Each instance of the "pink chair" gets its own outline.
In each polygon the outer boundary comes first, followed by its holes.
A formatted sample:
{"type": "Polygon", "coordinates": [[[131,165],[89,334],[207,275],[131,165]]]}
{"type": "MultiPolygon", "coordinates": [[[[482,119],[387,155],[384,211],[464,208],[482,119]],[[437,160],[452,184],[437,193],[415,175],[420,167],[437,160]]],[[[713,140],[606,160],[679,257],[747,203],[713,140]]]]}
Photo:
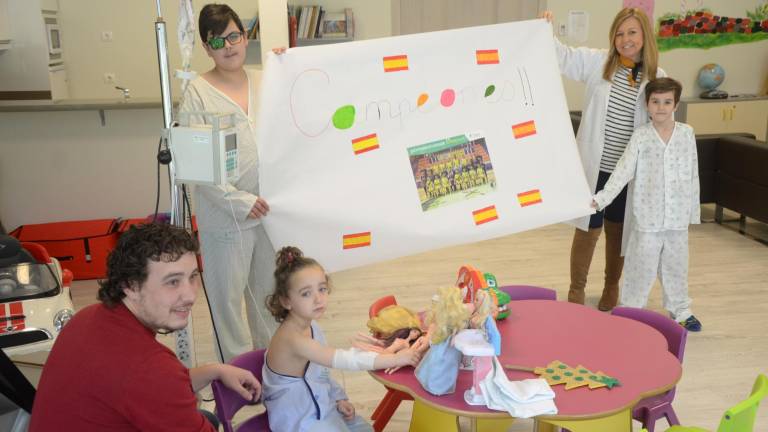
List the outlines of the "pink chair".
{"type": "Polygon", "coordinates": [[[511,285],[499,287],[500,289],[510,295],[510,301],[519,300],[533,300],[537,299],[544,300],[556,300],[557,298],[556,291],[552,289],[541,287],[525,285],[511,285]]]}
{"type": "MultiPolygon", "coordinates": [[[[262,413],[252,417],[238,425],[236,429],[232,427],[232,418],[243,406],[256,404],[244,399],[237,393],[224,386],[220,381],[216,380],[211,383],[216,405],[216,413],[224,428],[224,432],[251,432],[270,431],[267,412],[262,413]]],[[[262,380],[262,369],[265,359],[266,350],[262,349],[244,353],[232,359],[229,364],[251,371],[256,378],[261,382],[262,380]]]]}
{"type": "MultiPolygon", "coordinates": [[[[617,307],[612,310],[611,315],[624,317],[644,323],[658,330],[667,340],[669,352],[676,356],[682,365],[687,335],[687,330],[678,323],[667,317],[651,310],[626,307],[617,307]]],[[[653,432],[655,423],[658,419],[665,417],[670,426],[679,425],[680,423],[671,404],[675,394],[675,387],[666,393],[641,400],[633,409],[633,418],[641,422],[648,432],[653,432]]]]}

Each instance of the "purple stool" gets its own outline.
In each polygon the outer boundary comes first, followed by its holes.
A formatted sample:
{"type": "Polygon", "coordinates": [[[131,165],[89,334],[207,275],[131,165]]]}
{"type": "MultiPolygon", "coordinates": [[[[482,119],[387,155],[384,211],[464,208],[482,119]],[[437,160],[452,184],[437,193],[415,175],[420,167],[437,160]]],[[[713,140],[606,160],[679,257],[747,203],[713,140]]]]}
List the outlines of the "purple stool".
{"type": "MultiPolygon", "coordinates": [[[[676,356],[682,365],[687,335],[687,330],[677,322],[659,313],[645,309],[625,307],[615,307],[610,314],[627,318],[644,323],[658,330],[667,340],[669,352],[676,356]]],[[[641,422],[648,432],[654,432],[655,422],[664,416],[671,427],[680,423],[671,404],[675,394],[675,387],[666,393],[641,400],[633,409],[633,418],[641,422]]]]}
{"type": "Polygon", "coordinates": [[[556,291],[552,289],[534,286],[524,285],[510,285],[498,288],[510,295],[511,301],[520,300],[556,300],[557,298],[556,291]]]}
{"type": "MultiPolygon", "coordinates": [[[[267,412],[254,416],[243,422],[235,430],[232,425],[232,418],[243,406],[255,404],[244,399],[237,393],[229,389],[216,379],[211,384],[216,404],[216,413],[223,426],[225,432],[251,432],[270,431],[267,412]]],[[[265,359],[266,350],[261,349],[244,353],[232,359],[228,364],[248,370],[261,382],[262,380],[262,369],[265,359]]]]}

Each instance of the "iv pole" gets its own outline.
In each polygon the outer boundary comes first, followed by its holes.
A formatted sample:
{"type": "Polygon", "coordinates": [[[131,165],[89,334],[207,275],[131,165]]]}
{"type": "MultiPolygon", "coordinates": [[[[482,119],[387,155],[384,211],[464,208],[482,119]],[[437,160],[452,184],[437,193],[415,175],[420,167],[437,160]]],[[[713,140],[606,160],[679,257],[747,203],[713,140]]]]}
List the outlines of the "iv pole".
{"type": "MultiPolygon", "coordinates": [[[[173,108],[170,85],[166,24],[162,17],[160,0],[156,0],[157,16],[155,23],[155,28],[163,114],[163,126],[162,133],[163,149],[168,150],[168,140],[173,122],[172,113],[173,108]]],[[[178,358],[189,368],[196,365],[194,345],[192,314],[190,314],[187,327],[175,332],[176,352],[178,358]]],[[[171,224],[179,227],[186,228],[180,209],[182,192],[180,186],[176,184],[174,162],[171,158],[168,169],[170,179],[171,217],[171,224]]]]}
{"type": "MultiPolygon", "coordinates": [[[[157,14],[157,18],[155,24],[155,28],[161,90],[161,98],[163,113],[163,147],[167,149],[169,130],[173,122],[172,115],[172,100],[170,86],[169,69],[167,47],[167,34],[161,10],[160,0],[156,0],[157,14]]],[[[173,159],[168,165],[170,177],[171,217],[172,224],[177,226],[184,227],[184,222],[181,217],[179,210],[179,197],[180,191],[175,181],[175,169],[173,159]]]]}

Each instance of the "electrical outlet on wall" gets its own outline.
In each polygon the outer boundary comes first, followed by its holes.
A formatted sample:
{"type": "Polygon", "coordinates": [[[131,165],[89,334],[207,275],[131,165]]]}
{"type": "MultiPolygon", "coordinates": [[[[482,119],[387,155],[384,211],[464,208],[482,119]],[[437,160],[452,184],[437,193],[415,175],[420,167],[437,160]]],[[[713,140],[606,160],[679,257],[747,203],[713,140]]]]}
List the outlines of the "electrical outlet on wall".
{"type": "Polygon", "coordinates": [[[189,368],[195,366],[195,362],[192,343],[193,337],[190,331],[190,327],[185,328],[175,332],[175,338],[176,354],[180,361],[185,364],[189,368]]]}
{"type": "Polygon", "coordinates": [[[107,84],[115,84],[116,77],[115,74],[116,73],[108,72],[103,74],[103,79],[106,85],[107,84]]]}
{"type": "Polygon", "coordinates": [[[189,362],[190,358],[190,353],[189,338],[188,334],[185,329],[181,330],[176,339],[176,350],[178,358],[183,362],[189,362]]]}

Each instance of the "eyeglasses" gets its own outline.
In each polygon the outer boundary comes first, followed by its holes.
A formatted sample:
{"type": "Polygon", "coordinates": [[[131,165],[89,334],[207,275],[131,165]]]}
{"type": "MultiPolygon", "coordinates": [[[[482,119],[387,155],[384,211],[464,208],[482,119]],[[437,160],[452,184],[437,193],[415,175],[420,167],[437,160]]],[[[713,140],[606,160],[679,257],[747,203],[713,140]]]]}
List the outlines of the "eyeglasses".
{"type": "Polygon", "coordinates": [[[213,37],[209,38],[207,42],[211,49],[216,50],[220,49],[225,47],[225,41],[227,41],[232,45],[238,44],[242,41],[243,33],[238,31],[235,31],[225,36],[213,37]]]}

